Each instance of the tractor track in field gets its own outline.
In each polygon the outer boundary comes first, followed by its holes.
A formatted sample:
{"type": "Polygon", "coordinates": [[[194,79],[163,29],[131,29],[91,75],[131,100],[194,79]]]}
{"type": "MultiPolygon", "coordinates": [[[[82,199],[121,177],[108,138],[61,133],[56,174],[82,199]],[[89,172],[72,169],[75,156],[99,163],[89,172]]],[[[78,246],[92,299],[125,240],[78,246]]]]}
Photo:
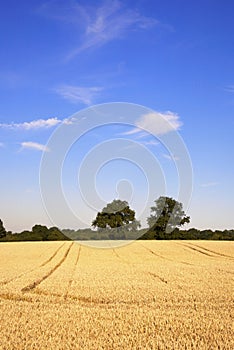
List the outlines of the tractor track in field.
{"type": "Polygon", "coordinates": [[[193,244],[189,242],[187,244],[192,246],[206,251],[210,253],[216,254],[218,256],[229,258],[229,259],[234,260],[234,257],[229,255],[224,254],[208,249],[203,247],[196,244],[193,244]]]}
{"type": "Polygon", "coordinates": [[[80,257],[81,250],[81,246],[79,246],[76,258],[75,263],[73,267],[72,275],[68,283],[67,289],[65,295],[64,294],[64,299],[67,299],[69,296],[69,292],[72,285],[74,281],[74,277],[75,271],[77,267],[80,257]]]}
{"type": "Polygon", "coordinates": [[[198,248],[192,247],[194,246],[189,245],[189,243],[185,244],[186,243],[176,243],[176,244],[181,246],[186,247],[191,250],[201,254],[207,256],[214,258],[216,258],[219,256],[212,254],[208,253],[210,252],[205,252],[198,248]]]}
{"type": "MultiPolygon", "coordinates": [[[[0,294],[0,298],[4,300],[8,300],[17,302],[22,301],[30,303],[40,302],[45,300],[45,297],[51,298],[51,303],[61,305],[61,302],[65,302],[77,304],[82,305],[86,307],[92,307],[101,306],[106,307],[107,305],[112,306],[121,305],[125,305],[127,306],[132,305],[136,306],[140,304],[142,306],[142,300],[139,301],[135,300],[130,300],[120,299],[116,300],[111,298],[99,298],[91,296],[73,295],[68,295],[66,299],[64,299],[64,294],[61,293],[51,292],[39,289],[34,289],[30,295],[23,294],[19,295],[13,294],[6,294],[4,295],[0,294]]],[[[144,305],[149,304],[153,302],[154,303],[153,297],[151,300],[147,299],[144,303],[144,305]]],[[[48,300],[45,302],[48,303],[48,300]]]]}
{"type": "MultiPolygon", "coordinates": [[[[122,262],[128,265],[130,265],[130,262],[125,260],[124,258],[119,255],[115,248],[112,248],[112,250],[115,256],[122,262]]],[[[134,265],[134,263],[131,264],[134,265]]]]}
{"type": "Polygon", "coordinates": [[[157,279],[166,284],[168,283],[168,281],[162,277],[154,273],[150,272],[145,272],[149,274],[147,275],[149,275],[157,279]]]}
{"type": "MultiPolygon", "coordinates": [[[[233,260],[234,258],[230,256],[207,249],[202,247],[198,245],[187,242],[187,244],[183,243],[179,243],[175,242],[180,246],[183,246],[189,249],[193,251],[195,251],[206,256],[208,256],[214,258],[224,257],[230,259],[228,260],[233,260]],[[207,251],[208,252],[204,252],[201,250],[200,249],[207,251]],[[209,254],[209,252],[213,254],[209,254]],[[218,254],[216,255],[212,255],[214,254],[218,254]],[[199,249],[196,248],[201,248],[199,249]]],[[[234,275],[234,272],[225,270],[225,269],[218,268],[218,271],[221,272],[234,275]]],[[[212,273],[204,266],[199,266],[206,270],[212,274],[213,278],[215,278],[213,273],[212,273]]],[[[195,265],[193,266],[197,266],[199,265],[195,265]]]]}
{"type": "Polygon", "coordinates": [[[74,243],[74,241],[68,248],[65,253],[61,260],[46,274],[44,276],[37,280],[22,288],[21,290],[23,293],[28,292],[29,292],[34,289],[39,285],[45,280],[49,277],[63,264],[67,257],[74,243]]]}
{"type": "Polygon", "coordinates": [[[142,247],[149,252],[154,255],[161,258],[162,259],[170,261],[174,261],[171,259],[166,257],[155,252],[149,248],[145,247],[142,243],[141,245],[142,247]]]}
{"type": "Polygon", "coordinates": [[[121,259],[119,255],[113,247],[112,250],[112,251],[117,258],[120,259],[121,259]]]}
{"type": "Polygon", "coordinates": [[[115,248],[112,248],[112,251],[117,258],[123,262],[125,262],[126,263],[124,259],[119,255],[115,248]]]}
{"type": "Polygon", "coordinates": [[[43,267],[49,263],[57,254],[60,250],[65,244],[64,242],[62,245],[58,247],[56,251],[52,254],[50,258],[41,264],[39,267],[43,267]]]}
{"type": "Polygon", "coordinates": [[[11,282],[15,281],[20,278],[34,271],[40,267],[37,267],[26,271],[22,273],[7,280],[2,281],[1,280],[0,285],[6,285],[11,282]]]}
{"type": "Polygon", "coordinates": [[[13,301],[17,302],[21,301],[28,302],[33,302],[33,298],[31,296],[19,295],[12,293],[1,293],[0,295],[0,299],[5,300],[13,301]]]}
{"type": "Polygon", "coordinates": [[[157,253],[149,248],[145,247],[142,243],[141,245],[142,247],[152,254],[160,258],[171,262],[178,263],[186,265],[194,266],[198,266],[197,265],[187,262],[171,259],[162,255],[157,253]]]}
{"type": "Polygon", "coordinates": [[[218,271],[223,272],[234,275],[234,272],[225,270],[223,269],[218,268],[218,271]]]}
{"type": "Polygon", "coordinates": [[[63,247],[65,243],[63,243],[52,255],[52,256],[43,263],[40,265],[31,269],[25,271],[18,275],[6,280],[0,282],[0,285],[5,285],[13,281],[15,281],[24,276],[44,266],[49,263],[49,262],[53,260],[53,259],[57,254],[62,247],[63,247]]]}

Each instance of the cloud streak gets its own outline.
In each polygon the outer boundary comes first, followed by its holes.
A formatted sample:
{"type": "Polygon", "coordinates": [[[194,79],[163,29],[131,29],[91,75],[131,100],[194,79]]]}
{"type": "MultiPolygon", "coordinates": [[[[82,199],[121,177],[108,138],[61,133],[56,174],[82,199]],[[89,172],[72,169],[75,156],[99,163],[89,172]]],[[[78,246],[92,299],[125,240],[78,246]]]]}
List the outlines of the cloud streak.
{"type": "Polygon", "coordinates": [[[166,134],[170,132],[179,130],[182,124],[178,115],[169,111],[165,113],[156,112],[148,113],[141,116],[135,123],[136,127],[128,131],[123,133],[123,135],[136,135],[137,138],[141,138],[147,136],[146,132],[150,133],[157,136],[166,134]]]}
{"type": "Polygon", "coordinates": [[[13,123],[0,123],[0,128],[10,129],[11,130],[15,130],[28,131],[33,130],[48,129],[57,126],[61,124],[70,125],[74,123],[76,119],[72,118],[59,119],[57,118],[51,118],[47,119],[39,119],[28,122],[17,123],[11,122],[13,123]]]}
{"type": "Polygon", "coordinates": [[[86,87],[67,85],[63,85],[55,89],[55,92],[63,98],[73,103],[81,103],[87,105],[91,105],[100,94],[103,89],[102,87],[95,87],[97,86],[91,87],[86,87]]]}
{"type": "Polygon", "coordinates": [[[34,120],[30,122],[15,123],[13,122],[8,124],[6,123],[0,124],[0,128],[15,129],[24,130],[28,130],[47,129],[53,127],[63,122],[64,121],[57,119],[59,118],[50,118],[48,119],[42,119],[34,120]]]}
{"type": "Polygon", "coordinates": [[[22,142],[21,145],[21,150],[27,149],[39,151],[46,152],[50,151],[48,150],[50,149],[46,146],[42,144],[34,142],[29,141],[27,142],[22,142]]]}
{"type": "Polygon", "coordinates": [[[125,9],[122,3],[118,1],[108,1],[101,6],[92,11],[94,13],[90,14],[85,8],[81,9],[86,13],[85,20],[86,20],[85,27],[85,31],[82,44],[67,57],[71,58],[83,51],[92,48],[97,48],[102,46],[115,39],[123,38],[129,31],[133,31],[138,29],[146,30],[159,23],[155,19],[143,16],[136,10],[125,9]]]}
{"type": "Polygon", "coordinates": [[[179,157],[175,156],[176,155],[163,154],[163,156],[164,158],[174,162],[179,160],[179,157]]]}
{"type": "Polygon", "coordinates": [[[160,143],[156,141],[152,140],[148,141],[143,141],[142,143],[147,146],[156,146],[160,145],[160,143]]]}
{"type": "Polygon", "coordinates": [[[160,22],[153,18],[142,15],[138,10],[127,8],[124,2],[121,2],[117,0],[111,0],[100,2],[95,6],[90,5],[88,4],[82,5],[75,1],[67,1],[65,6],[63,2],[56,1],[49,1],[43,4],[38,11],[45,16],[50,17],[56,20],[63,21],[64,23],[73,27],[77,37],[81,39],[79,45],[67,55],[67,60],[71,59],[82,52],[91,49],[96,49],[103,46],[112,41],[123,38],[131,32],[138,30],[147,30],[155,26],[160,24],[160,22]]]}

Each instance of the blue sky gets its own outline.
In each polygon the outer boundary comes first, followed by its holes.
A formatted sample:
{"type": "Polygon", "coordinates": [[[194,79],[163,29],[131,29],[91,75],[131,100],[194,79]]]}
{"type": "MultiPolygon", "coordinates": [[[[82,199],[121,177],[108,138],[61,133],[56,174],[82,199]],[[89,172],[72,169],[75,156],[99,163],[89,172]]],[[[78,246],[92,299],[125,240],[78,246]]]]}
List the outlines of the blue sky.
{"type": "MultiPolygon", "coordinates": [[[[193,192],[187,212],[191,217],[191,227],[220,229],[234,228],[233,206],[234,188],[233,184],[234,166],[233,146],[234,128],[234,24],[233,20],[234,4],[231,0],[179,1],[74,1],[9,1],[1,4],[0,23],[1,50],[0,61],[0,146],[1,171],[0,184],[1,191],[0,216],[8,230],[18,231],[29,228],[36,223],[52,225],[41,199],[39,180],[41,156],[52,154],[48,141],[57,128],[68,124],[69,117],[80,111],[95,104],[122,102],[141,105],[156,112],[155,122],[159,129],[157,115],[170,120],[175,130],[185,142],[193,168],[193,192]]],[[[159,165],[155,172],[155,179],[160,167],[165,175],[166,187],[159,180],[155,195],[156,200],[161,188],[168,195],[176,197],[178,186],[176,180],[175,159],[156,138],[149,135],[143,139],[133,129],[123,125],[118,131],[114,128],[95,129],[75,143],[64,160],[64,171],[62,175],[63,189],[73,211],[82,211],[82,220],[69,222],[66,216],[60,223],[62,227],[87,227],[100,207],[86,209],[78,190],[79,185],[78,170],[83,160],[93,148],[97,153],[99,143],[124,137],[145,147],[156,157],[159,165]]],[[[137,166],[126,160],[114,159],[99,170],[96,180],[96,187],[103,202],[111,200],[117,195],[121,198],[126,195],[139,216],[147,196],[147,178],[137,166]]],[[[165,138],[172,133],[168,129],[164,134],[165,138]]],[[[139,115],[134,121],[139,124],[139,115]]]]}

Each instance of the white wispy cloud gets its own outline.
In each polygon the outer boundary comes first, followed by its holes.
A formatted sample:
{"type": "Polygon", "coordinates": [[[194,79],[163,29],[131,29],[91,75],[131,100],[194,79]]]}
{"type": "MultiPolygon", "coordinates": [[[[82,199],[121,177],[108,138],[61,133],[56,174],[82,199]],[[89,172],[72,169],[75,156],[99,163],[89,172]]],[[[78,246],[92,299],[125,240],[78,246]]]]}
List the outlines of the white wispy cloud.
{"type": "Polygon", "coordinates": [[[21,150],[28,149],[39,151],[48,152],[49,150],[49,148],[45,145],[39,143],[28,141],[26,142],[22,142],[21,145],[21,150]]]}
{"type": "Polygon", "coordinates": [[[65,99],[73,103],[81,103],[87,105],[91,105],[100,94],[103,89],[102,87],[98,87],[94,86],[95,87],[86,87],[67,85],[63,85],[55,89],[55,92],[65,99]]]}
{"type": "Polygon", "coordinates": [[[166,134],[172,131],[176,131],[179,130],[182,125],[182,123],[178,115],[169,111],[165,113],[155,112],[149,113],[142,115],[137,121],[136,119],[135,126],[137,126],[128,131],[123,133],[123,135],[137,135],[138,138],[144,137],[146,136],[145,131],[150,133],[154,135],[161,135],[166,134]]]}
{"type": "Polygon", "coordinates": [[[0,148],[4,147],[4,143],[0,142],[0,148]]]}
{"type": "Polygon", "coordinates": [[[163,157],[171,161],[178,161],[179,159],[180,158],[174,155],[164,154],[163,153],[163,157]]]}
{"type": "Polygon", "coordinates": [[[83,13],[83,17],[85,20],[84,27],[85,31],[82,44],[70,54],[68,58],[72,58],[74,56],[87,49],[100,47],[115,39],[122,38],[131,31],[138,29],[145,30],[159,23],[157,20],[141,15],[136,9],[126,9],[121,1],[106,1],[100,6],[91,10],[84,7],[82,9],[83,13]]]}
{"type": "Polygon", "coordinates": [[[74,35],[79,39],[79,43],[67,56],[67,60],[71,59],[83,51],[93,48],[98,48],[116,39],[123,38],[133,31],[140,30],[147,30],[152,27],[161,23],[157,20],[143,15],[136,8],[128,8],[125,3],[117,0],[105,0],[94,5],[90,5],[90,3],[82,5],[76,1],[72,0],[64,2],[54,0],[52,1],[48,1],[41,6],[38,10],[41,14],[63,22],[68,25],[72,26],[74,30],[74,35]]]}
{"type": "Polygon", "coordinates": [[[134,127],[132,128],[134,129],[131,129],[125,132],[119,134],[122,135],[130,135],[128,136],[134,135],[135,138],[140,139],[148,136],[148,133],[144,131],[141,130],[141,129],[134,127]]]}
{"type": "Polygon", "coordinates": [[[152,140],[148,141],[142,141],[143,144],[147,146],[156,146],[160,144],[159,142],[152,140]]]}
{"type": "Polygon", "coordinates": [[[205,188],[208,187],[213,187],[218,185],[220,183],[216,182],[212,181],[214,182],[209,182],[201,184],[200,186],[205,188]]]}
{"type": "Polygon", "coordinates": [[[44,128],[50,128],[55,126],[63,122],[64,121],[57,119],[59,118],[51,118],[47,119],[39,119],[28,122],[17,123],[11,122],[13,123],[0,123],[0,128],[16,129],[27,130],[34,130],[44,128]]]}

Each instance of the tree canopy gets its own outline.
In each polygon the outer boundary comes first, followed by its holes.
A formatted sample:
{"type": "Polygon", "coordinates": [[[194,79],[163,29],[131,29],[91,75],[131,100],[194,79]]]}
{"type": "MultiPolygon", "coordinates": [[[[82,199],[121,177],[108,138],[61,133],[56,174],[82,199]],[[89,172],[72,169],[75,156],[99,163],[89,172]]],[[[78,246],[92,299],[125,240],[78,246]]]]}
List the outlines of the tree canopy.
{"type": "Polygon", "coordinates": [[[2,238],[6,236],[6,231],[3,225],[3,223],[1,219],[0,220],[0,238],[2,238]]]}
{"type": "Polygon", "coordinates": [[[16,233],[12,234],[11,232],[6,232],[6,236],[0,236],[0,240],[9,242],[14,241],[43,241],[64,240],[70,240],[70,238],[65,235],[56,227],[47,228],[46,226],[40,225],[34,225],[31,231],[25,230],[20,233],[16,233]]]}
{"type": "Polygon", "coordinates": [[[181,226],[185,224],[190,222],[190,217],[185,215],[182,204],[174,199],[170,197],[160,196],[155,202],[155,206],[151,206],[151,213],[150,218],[149,216],[147,220],[150,230],[151,234],[157,239],[165,239],[165,235],[171,233],[176,227],[181,226]]]}
{"type": "Polygon", "coordinates": [[[130,208],[128,202],[119,200],[113,200],[112,202],[107,204],[102,210],[101,212],[98,212],[96,218],[92,221],[92,226],[102,231],[109,231],[109,237],[113,239],[118,238],[126,238],[126,233],[136,230],[140,227],[140,223],[135,218],[135,211],[130,208]]]}

